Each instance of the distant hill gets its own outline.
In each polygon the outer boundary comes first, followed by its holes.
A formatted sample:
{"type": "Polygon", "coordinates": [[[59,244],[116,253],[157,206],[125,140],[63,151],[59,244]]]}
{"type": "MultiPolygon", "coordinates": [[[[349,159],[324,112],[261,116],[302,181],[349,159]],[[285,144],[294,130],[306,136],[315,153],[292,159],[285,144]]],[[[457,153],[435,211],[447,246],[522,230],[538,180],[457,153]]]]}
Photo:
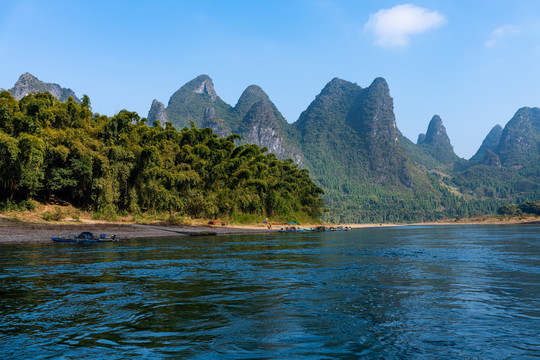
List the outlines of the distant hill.
{"type": "Polygon", "coordinates": [[[59,85],[54,83],[46,83],[39,80],[38,78],[27,72],[21,75],[15,84],[14,87],[8,90],[14,97],[15,99],[19,100],[29,93],[40,92],[48,92],[58,99],[63,102],[67,101],[70,96],[78,103],[80,103],[80,101],[72,90],[68,88],[63,88],[59,85]]]}
{"type": "Polygon", "coordinates": [[[482,199],[488,198],[505,199],[506,201],[519,203],[529,201],[537,201],[540,197],[540,109],[525,107],[518,110],[513,117],[502,130],[496,127],[487,136],[479,150],[469,162],[460,164],[454,173],[453,182],[463,192],[482,199]]]}

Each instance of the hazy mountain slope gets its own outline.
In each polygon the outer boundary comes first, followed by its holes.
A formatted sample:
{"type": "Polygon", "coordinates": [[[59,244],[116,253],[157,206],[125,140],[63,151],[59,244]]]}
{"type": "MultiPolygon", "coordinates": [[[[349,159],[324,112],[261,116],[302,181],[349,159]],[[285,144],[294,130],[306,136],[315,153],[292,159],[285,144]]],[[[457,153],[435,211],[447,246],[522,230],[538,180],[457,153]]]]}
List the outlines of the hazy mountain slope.
{"type": "Polygon", "coordinates": [[[533,108],[525,107],[518,110],[512,119],[508,123],[503,130],[499,144],[495,151],[499,156],[503,165],[510,166],[522,166],[533,163],[538,164],[540,135],[540,108],[533,108]]]}
{"type": "Polygon", "coordinates": [[[485,147],[484,155],[480,158],[482,148],[477,152],[478,156],[460,171],[456,171],[453,182],[461,191],[482,199],[489,198],[502,199],[506,201],[517,202],[534,201],[540,199],[540,156],[539,152],[540,134],[540,109],[524,107],[518,110],[498,136],[499,129],[494,128],[484,142],[490,145],[485,147]],[[495,146],[495,141],[499,137],[499,143],[495,146]]]}
{"type": "Polygon", "coordinates": [[[498,146],[502,135],[503,129],[500,125],[497,125],[491,129],[491,130],[483,141],[480,147],[476,153],[472,156],[470,160],[474,162],[479,162],[483,161],[487,151],[494,152],[498,146]]]}
{"type": "Polygon", "coordinates": [[[414,144],[407,139],[402,138],[401,140],[412,160],[426,170],[436,170],[446,172],[452,171],[455,163],[462,161],[454,152],[449,138],[447,134],[441,118],[437,115],[434,115],[429,124],[426,134],[419,134],[417,144],[414,144]]]}

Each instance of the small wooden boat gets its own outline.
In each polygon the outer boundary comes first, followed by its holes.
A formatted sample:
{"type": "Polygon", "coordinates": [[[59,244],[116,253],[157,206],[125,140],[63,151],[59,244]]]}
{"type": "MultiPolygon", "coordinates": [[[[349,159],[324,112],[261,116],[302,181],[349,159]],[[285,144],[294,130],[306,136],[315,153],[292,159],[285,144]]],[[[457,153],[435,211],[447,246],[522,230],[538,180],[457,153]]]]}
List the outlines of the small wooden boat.
{"type": "Polygon", "coordinates": [[[110,242],[119,241],[115,234],[109,237],[105,234],[100,234],[97,238],[90,232],[82,232],[78,235],[74,234],[68,237],[50,237],[55,242],[68,242],[72,243],[75,242],[79,243],[84,242],[110,242]]]}

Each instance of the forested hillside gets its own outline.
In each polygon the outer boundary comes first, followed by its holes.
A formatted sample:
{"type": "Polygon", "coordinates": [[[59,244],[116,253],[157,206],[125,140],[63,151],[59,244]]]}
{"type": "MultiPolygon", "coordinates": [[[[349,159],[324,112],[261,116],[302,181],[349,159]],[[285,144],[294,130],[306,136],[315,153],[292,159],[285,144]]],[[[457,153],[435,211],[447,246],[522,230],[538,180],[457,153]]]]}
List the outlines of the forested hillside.
{"type": "Polygon", "coordinates": [[[333,222],[409,222],[430,221],[451,217],[465,217],[477,214],[494,212],[503,203],[498,200],[479,201],[469,196],[464,197],[445,184],[439,174],[425,171],[417,161],[429,160],[437,168],[440,164],[436,157],[446,151],[450,145],[439,147],[437,139],[446,137],[439,119],[435,118],[430,133],[430,140],[423,146],[415,145],[402,136],[396,126],[392,100],[386,80],[377,78],[369,87],[363,89],[356,84],[337,78],[328,83],[295,124],[299,133],[306,163],[314,179],[325,191],[325,198],[328,210],[323,218],[333,222]]]}
{"type": "MultiPolygon", "coordinates": [[[[64,103],[44,94],[27,96],[18,102],[3,94],[4,107],[0,135],[5,149],[2,158],[2,199],[50,198],[57,197],[100,211],[177,211],[196,216],[232,216],[236,214],[259,214],[289,217],[294,213],[315,216],[321,212],[320,187],[324,192],[325,210],[321,218],[330,222],[415,222],[476,215],[493,214],[504,204],[540,200],[540,109],[523,107],[504,127],[494,127],[471,160],[461,159],[455,154],[441,117],[434,115],[416,144],[402,135],[397,127],[389,86],[383,78],[377,78],[366,88],[339,78],[331,79],[295,123],[288,123],[263,89],[255,85],[248,86],[233,107],[219,97],[209,76],[201,75],[183,85],[170,98],[167,107],[157,100],[152,102],[147,121],[125,110],[111,118],[92,114],[87,96],[79,106],[71,99],[64,103]]],[[[10,93],[20,95],[50,87],[60,100],[67,92],[58,85],[44,83],[29,74],[23,74],[10,93]]]]}
{"type": "Polygon", "coordinates": [[[207,75],[201,75],[183,86],[173,94],[166,109],[161,103],[153,103],[148,117],[164,122],[168,119],[178,126],[185,123],[191,118],[199,124],[210,127],[222,137],[238,131],[247,142],[267,147],[281,158],[292,157],[296,163],[309,169],[314,181],[325,190],[326,211],[322,219],[333,222],[402,222],[429,221],[444,218],[495,213],[498,207],[507,202],[535,200],[539,198],[538,167],[534,167],[534,159],[539,159],[533,139],[536,129],[527,119],[537,112],[522,110],[515,125],[506,130],[506,137],[494,130],[471,162],[455,155],[441,118],[436,115],[431,119],[425,135],[421,133],[418,144],[414,144],[400,133],[396,125],[388,83],[379,77],[368,88],[337,78],[329,82],[295,123],[288,124],[262,89],[254,85],[247,88],[234,108],[223,102],[216,93],[212,80],[207,75]],[[510,158],[527,159],[527,165],[507,162],[510,158]],[[506,139],[507,145],[499,145],[500,139],[506,139]]]}
{"type": "Polygon", "coordinates": [[[192,217],[238,217],[249,215],[286,220],[302,220],[320,217],[323,205],[321,189],[312,182],[306,169],[301,169],[290,160],[280,161],[275,155],[256,145],[235,145],[238,135],[219,138],[208,128],[197,128],[194,124],[179,131],[170,125],[150,127],[136,113],[124,110],[112,117],[92,113],[89,98],[85,95],[79,105],[71,97],[63,103],[48,93],[31,93],[18,101],[6,90],[0,94],[0,202],[34,199],[41,201],[60,199],[79,207],[107,214],[122,212],[137,213],[147,211],[173,212],[192,217]]]}
{"type": "MultiPolygon", "coordinates": [[[[495,126],[488,134],[477,152],[470,160],[458,159],[447,161],[450,157],[439,158],[426,156],[424,144],[415,145],[407,144],[410,153],[417,155],[413,158],[426,169],[440,177],[443,183],[447,185],[463,198],[467,198],[479,203],[483,203],[496,201],[514,203],[533,201],[540,199],[540,154],[539,150],[540,136],[540,109],[524,107],[518,110],[505,127],[495,126]],[[418,156],[420,149],[424,155],[418,156]]],[[[445,154],[450,154],[451,147],[447,147],[445,154]]],[[[445,140],[439,143],[449,143],[445,140]]]]}

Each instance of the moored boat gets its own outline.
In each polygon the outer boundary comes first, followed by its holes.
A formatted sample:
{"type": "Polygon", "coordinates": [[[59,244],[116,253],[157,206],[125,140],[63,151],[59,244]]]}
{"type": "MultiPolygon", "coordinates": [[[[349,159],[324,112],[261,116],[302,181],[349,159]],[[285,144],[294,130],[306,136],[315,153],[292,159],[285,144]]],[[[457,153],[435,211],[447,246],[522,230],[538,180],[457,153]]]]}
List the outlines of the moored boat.
{"type": "Polygon", "coordinates": [[[304,232],[308,230],[299,227],[293,226],[289,227],[282,228],[278,231],[280,232],[304,232]]]}
{"type": "Polygon", "coordinates": [[[82,232],[79,234],[73,234],[68,237],[50,237],[55,242],[110,242],[119,241],[115,234],[108,237],[106,234],[101,234],[97,237],[90,232],[82,232]]]}

